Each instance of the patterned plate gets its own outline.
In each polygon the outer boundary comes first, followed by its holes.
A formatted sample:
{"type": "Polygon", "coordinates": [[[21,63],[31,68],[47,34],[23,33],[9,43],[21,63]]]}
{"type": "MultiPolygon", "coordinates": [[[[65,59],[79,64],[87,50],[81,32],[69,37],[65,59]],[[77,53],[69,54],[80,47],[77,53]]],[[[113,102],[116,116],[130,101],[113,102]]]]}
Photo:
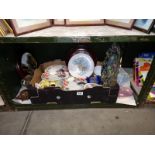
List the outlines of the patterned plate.
{"type": "Polygon", "coordinates": [[[80,78],[86,78],[91,76],[94,70],[94,62],[92,58],[89,54],[82,53],[78,53],[78,54],[73,55],[69,61],[68,65],[68,69],[70,73],[73,77],[80,78]]]}
{"type": "Polygon", "coordinates": [[[55,65],[55,66],[53,65],[51,66],[50,66],[46,68],[44,73],[42,74],[41,78],[44,80],[55,81],[65,79],[69,77],[69,73],[67,67],[68,66],[62,65],[55,65]]]}

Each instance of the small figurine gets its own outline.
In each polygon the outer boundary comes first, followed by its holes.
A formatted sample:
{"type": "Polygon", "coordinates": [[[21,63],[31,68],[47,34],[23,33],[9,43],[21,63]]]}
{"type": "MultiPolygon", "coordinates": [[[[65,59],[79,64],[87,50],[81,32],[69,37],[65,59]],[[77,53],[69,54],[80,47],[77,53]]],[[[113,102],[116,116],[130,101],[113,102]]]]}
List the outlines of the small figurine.
{"type": "Polygon", "coordinates": [[[104,61],[103,62],[101,73],[102,83],[103,81],[103,87],[108,87],[115,86],[117,83],[117,76],[119,71],[120,65],[120,48],[115,44],[113,44],[111,48],[106,52],[106,57],[104,61]]]}
{"type": "Polygon", "coordinates": [[[32,55],[33,54],[28,53],[24,53],[21,58],[21,68],[26,71],[30,74],[33,74],[35,69],[37,68],[37,63],[35,59],[32,55]]]}
{"type": "Polygon", "coordinates": [[[22,84],[25,85],[29,84],[31,80],[34,73],[34,71],[37,67],[37,62],[33,56],[31,55],[33,54],[28,53],[24,53],[21,58],[19,62],[17,63],[16,68],[17,71],[22,80],[22,84]]]}
{"type": "Polygon", "coordinates": [[[17,63],[16,67],[17,71],[19,74],[21,78],[23,78],[27,75],[29,75],[27,74],[33,75],[34,71],[37,67],[37,63],[34,57],[29,53],[24,53],[21,58],[19,62],[17,63]]]}
{"type": "Polygon", "coordinates": [[[29,94],[27,90],[22,90],[18,96],[15,98],[18,99],[23,100],[21,101],[28,100],[30,98],[29,94]]]}

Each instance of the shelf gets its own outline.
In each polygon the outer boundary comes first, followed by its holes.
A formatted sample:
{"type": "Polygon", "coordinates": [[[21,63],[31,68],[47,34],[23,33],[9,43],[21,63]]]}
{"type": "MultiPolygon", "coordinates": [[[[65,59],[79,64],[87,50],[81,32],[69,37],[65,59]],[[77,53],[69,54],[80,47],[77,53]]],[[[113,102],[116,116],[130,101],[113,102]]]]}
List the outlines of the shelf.
{"type": "MultiPolygon", "coordinates": [[[[91,26],[89,27],[54,27],[34,32],[17,37],[12,36],[14,35],[9,35],[6,37],[0,37],[0,47],[1,51],[6,51],[1,53],[1,57],[5,62],[1,61],[2,65],[1,74],[3,78],[0,83],[4,91],[4,96],[7,102],[12,105],[11,99],[16,95],[16,92],[20,86],[20,82],[16,75],[14,71],[15,61],[16,63],[16,58],[20,53],[27,49],[35,55],[37,56],[40,62],[46,60],[50,59],[54,59],[58,57],[62,58],[66,55],[66,51],[71,48],[72,44],[67,43],[104,43],[102,44],[97,44],[88,45],[95,48],[98,53],[98,57],[100,56],[102,48],[100,50],[100,46],[104,48],[104,44],[107,45],[108,42],[122,42],[125,54],[126,51],[127,55],[124,56],[125,59],[127,56],[126,63],[130,63],[132,60],[132,56],[137,53],[140,46],[142,51],[147,49],[151,50],[154,49],[155,34],[151,33],[149,35],[139,31],[135,30],[127,30],[123,29],[104,26],[98,27],[100,26],[91,26]],[[43,43],[62,43],[60,47],[59,44],[40,44],[43,43]],[[62,56],[56,51],[62,51],[62,56]],[[136,51],[129,54],[128,51],[136,51]],[[10,75],[14,81],[9,79],[10,75]],[[15,43],[24,43],[20,45],[15,43]],[[4,42],[5,46],[2,46],[4,42]],[[32,45],[31,43],[37,43],[32,45]],[[13,44],[6,44],[11,43],[13,44]]],[[[137,94],[139,94],[137,103],[143,103],[147,93],[150,90],[155,73],[154,72],[154,64],[152,67],[151,73],[146,81],[146,87],[144,87],[140,93],[140,89],[137,94]]],[[[117,107],[132,106],[136,107],[136,103],[133,94],[131,97],[133,102],[128,106],[129,100],[125,100],[125,104],[124,99],[120,100],[117,100],[117,104],[112,105],[106,104],[92,105],[89,107],[117,107]],[[123,102],[124,104],[119,104],[123,102]]],[[[27,109],[45,108],[49,109],[55,107],[53,108],[58,108],[58,105],[23,105],[17,104],[12,106],[16,107],[14,108],[24,109],[24,107],[27,109]]],[[[88,108],[88,105],[80,105],[79,107],[84,107],[88,108]]],[[[66,108],[70,106],[63,106],[59,108],[66,108]]],[[[75,108],[79,106],[75,105],[71,108],[75,108]]],[[[129,71],[132,73],[132,70],[129,71]]],[[[130,79],[129,84],[130,86],[130,79]]]]}
{"type": "Polygon", "coordinates": [[[128,30],[114,27],[106,26],[90,26],[70,27],[62,27],[58,26],[60,27],[53,27],[33,32],[16,37],[15,38],[13,34],[11,34],[5,37],[0,37],[0,43],[41,43],[39,42],[46,43],[77,43],[82,42],[86,43],[99,42],[129,42],[142,41],[146,42],[151,41],[155,41],[155,33],[147,34],[140,31],[134,29],[132,30],[128,30]]]}

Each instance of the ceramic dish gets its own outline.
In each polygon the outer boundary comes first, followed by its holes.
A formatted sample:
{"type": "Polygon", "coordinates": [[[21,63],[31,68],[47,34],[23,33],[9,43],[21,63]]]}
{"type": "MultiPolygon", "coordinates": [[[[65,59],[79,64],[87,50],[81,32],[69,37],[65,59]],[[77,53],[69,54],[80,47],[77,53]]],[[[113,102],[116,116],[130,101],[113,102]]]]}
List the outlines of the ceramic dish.
{"type": "Polygon", "coordinates": [[[43,81],[44,80],[55,81],[65,79],[69,77],[69,73],[67,67],[68,66],[63,65],[59,65],[53,66],[53,65],[46,68],[44,73],[43,73],[41,77],[43,81]]]}
{"type": "Polygon", "coordinates": [[[74,55],[70,58],[68,65],[68,69],[70,73],[73,77],[80,78],[86,78],[91,76],[94,70],[94,62],[92,58],[89,54],[83,53],[79,53],[74,55]]]}

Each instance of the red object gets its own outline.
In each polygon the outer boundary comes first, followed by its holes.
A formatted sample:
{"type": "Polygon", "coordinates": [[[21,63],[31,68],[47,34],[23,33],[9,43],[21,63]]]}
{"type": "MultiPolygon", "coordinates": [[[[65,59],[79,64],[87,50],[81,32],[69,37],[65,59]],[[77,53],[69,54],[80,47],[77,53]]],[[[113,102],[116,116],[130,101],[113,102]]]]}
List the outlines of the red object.
{"type": "Polygon", "coordinates": [[[17,62],[16,66],[16,70],[21,79],[23,79],[27,74],[28,76],[28,72],[22,69],[22,68],[17,62]]]}
{"type": "Polygon", "coordinates": [[[140,67],[140,71],[149,71],[151,65],[149,64],[151,63],[146,63],[148,62],[144,63],[144,65],[140,67]]]}

